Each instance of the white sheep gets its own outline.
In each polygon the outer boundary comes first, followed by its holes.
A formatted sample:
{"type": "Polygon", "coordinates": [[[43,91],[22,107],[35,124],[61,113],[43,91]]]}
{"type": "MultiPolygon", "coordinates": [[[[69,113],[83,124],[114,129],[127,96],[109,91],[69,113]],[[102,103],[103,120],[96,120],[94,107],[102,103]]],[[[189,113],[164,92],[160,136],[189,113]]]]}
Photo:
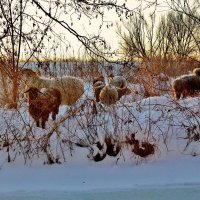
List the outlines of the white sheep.
{"type": "Polygon", "coordinates": [[[25,84],[26,90],[30,88],[31,87],[35,87],[39,89],[44,88],[54,88],[59,90],[61,94],[62,98],[62,104],[72,105],[83,95],[84,91],[84,84],[83,80],[80,79],[72,76],[66,76],[55,78],[49,78],[43,77],[37,74],[37,73],[30,69],[22,69],[21,72],[22,76],[22,80],[24,80],[25,84]]]}

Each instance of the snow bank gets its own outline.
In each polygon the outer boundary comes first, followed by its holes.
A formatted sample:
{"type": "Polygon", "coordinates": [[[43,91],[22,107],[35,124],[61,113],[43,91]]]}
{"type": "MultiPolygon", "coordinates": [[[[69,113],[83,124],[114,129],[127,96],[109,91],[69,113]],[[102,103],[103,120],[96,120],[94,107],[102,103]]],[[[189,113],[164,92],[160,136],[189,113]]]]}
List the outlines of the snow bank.
{"type": "Polygon", "coordinates": [[[137,188],[137,187],[174,185],[187,184],[200,184],[200,173],[198,173],[198,167],[200,163],[199,154],[200,154],[199,137],[199,98],[189,98],[175,102],[169,97],[152,97],[136,102],[126,103],[121,101],[112,107],[103,107],[99,104],[96,104],[97,113],[93,113],[93,102],[90,98],[81,99],[73,109],[66,106],[61,107],[57,121],[54,124],[50,119],[48,122],[48,128],[44,130],[37,128],[28,114],[25,104],[17,111],[0,109],[0,128],[1,132],[0,143],[1,147],[0,156],[0,186],[0,192],[17,191],[48,191],[52,190],[59,191],[70,191],[118,189],[137,188]],[[122,142],[127,134],[135,133],[137,138],[144,140],[148,140],[156,145],[156,154],[144,159],[131,153],[131,148],[124,145],[120,154],[116,157],[111,157],[107,156],[103,161],[97,163],[88,159],[89,148],[79,148],[74,144],[82,139],[91,145],[93,136],[97,136],[101,142],[106,131],[112,134],[119,135],[122,142]],[[46,138],[51,133],[47,150],[54,160],[58,159],[61,164],[47,165],[47,154],[42,150],[42,146],[46,138]],[[9,145],[4,142],[9,138],[9,145]]]}

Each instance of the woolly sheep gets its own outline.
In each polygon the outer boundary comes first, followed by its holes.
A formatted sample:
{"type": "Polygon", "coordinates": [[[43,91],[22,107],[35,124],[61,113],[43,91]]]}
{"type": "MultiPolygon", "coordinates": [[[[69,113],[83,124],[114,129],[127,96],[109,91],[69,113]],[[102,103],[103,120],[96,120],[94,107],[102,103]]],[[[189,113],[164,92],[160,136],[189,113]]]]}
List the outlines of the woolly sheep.
{"type": "Polygon", "coordinates": [[[49,88],[40,91],[38,88],[34,87],[31,87],[25,92],[29,94],[29,100],[28,98],[29,103],[28,108],[29,112],[32,117],[36,122],[37,127],[43,127],[41,128],[45,129],[45,124],[49,117],[49,114],[52,113],[52,119],[55,120],[57,115],[59,111],[59,107],[61,103],[61,94],[59,90],[53,88],[49,88]]]}
{"type": "Polygon", "coordinates": [[[108,106],[116,103],[118,99],[118,94],[117,90],[114,86],[110,85],[106,85],[101,91],[99,96],[100,100],[100,102],[108,106]]]}
{"type": "Polygon", "coordinates": [[[195,91],[196,91],[200,90],[200,77],[195,75],[184,75],[180,77],[176,79],[175,79],[172,85],[173,93],[174,91],[174,96],[176,99],[176,100],[180,99],[181,95],[184,97],[182,98],[184,98],[190,95],[194,95],[195,91]]]}
{"type": "Polygon", "coordinates": [[[26,88],[27,89],[31,87],[35,87],[39,89],[44,88],[51,88],[51,87],[59,90],[61,94],[62,98],[62,104],[72,105],[83,95],[84,91],[84,84],[83,80],[80,79],[75,77],[70,76],[66,76],[55,78],[47,78],[39,76],[37,73],[30,69],[24,69],[20,71],[22,72],[22,78],[25,82],[26,88]]]}

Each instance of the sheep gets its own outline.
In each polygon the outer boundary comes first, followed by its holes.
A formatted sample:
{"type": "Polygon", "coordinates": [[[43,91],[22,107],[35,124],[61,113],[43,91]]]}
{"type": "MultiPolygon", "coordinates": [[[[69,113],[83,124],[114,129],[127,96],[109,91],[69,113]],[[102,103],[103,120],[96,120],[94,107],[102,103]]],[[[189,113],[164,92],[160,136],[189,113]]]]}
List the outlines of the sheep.
{"type": "Polygon", "coordinates": [[[193,71],[193,75],[200,76],[200,68],[195,68],[193,71]]]}
{"type": "Polygon", "coordinates": [[[118,94],[117,89],[113,86],[109,84],[110,85],[106,85],[101,91],[99,97],[101,103],[106,105],[109,106],[116,103],[118,99],[118,94]]]}
{"type": "Polygon", "coordinates": [[[28,98],[29,103],[28,108],[29,112],[32,117],[36,122],[36,126],[45,129],[45,124],[49,117],[49,114],[52,113],[52,119],[55,120],[57,115],[59,111],[59,107],[61,103],[61,95],[60,91],[54,88],[47,88],[40,91],[38,88],[34,87],[31,87],[25,92],[29,94],[29,100],[28,98]],[[40,123],[41,120],[41,125],[40,123]]]}
{"type": "Polygon", "coordinates": [[[39,89],[44,88],[54,88],[60,91],[62,98],[62,104],[72,105],[83,95],[84,91],[84,84],[83,80],[80,79],[72,76],[66,76],[55,78],[48,78],[42,77],[32,70],[30,69],[21,69],[22,77],[23,78],[25,82],[26,90],[31,87],[35,87],[39,89]]]}
{"type": "Polygon", "coordinates": [[[176,100],[179,100],[182,94],[183,98],[184,98],[191,95],[194,95],[196,90],[197,91],[200,90],[200,77],[195,75],[184,75],[174,80],[172,84],[172,88],[174,93],[174,96],[176,100]]]}
{"type": "Polygon", "coordinates": [[[116,88],[118,92],[118,99],[119,101],[121,97],[125,95],[127,95],[131,93],[131,91],[128,87],[127,89],[127,83],[126,79],[122,76],[113,76],[111,73],[108,78],[109,80],[109,84],[110,84],[116,87],[116,88]]]}

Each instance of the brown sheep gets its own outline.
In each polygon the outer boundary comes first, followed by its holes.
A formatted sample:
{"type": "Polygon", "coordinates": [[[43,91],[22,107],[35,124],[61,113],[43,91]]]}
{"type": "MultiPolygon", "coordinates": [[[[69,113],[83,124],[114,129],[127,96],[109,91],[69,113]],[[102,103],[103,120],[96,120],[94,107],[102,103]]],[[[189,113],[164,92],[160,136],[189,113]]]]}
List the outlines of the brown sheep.
{"type": "Polygon", "coordinates": [[[32,87],[31,87],[25,92],[29,94],[29,100],[28,98],[29,104],[28,109],[30,114],[32,117],[36,122],[37,127],[43,127],[41,128],[45,129],[45,124],[49,117],[49,114],[52,113],[52,119],[55,120],[57,115],[59,111],[59,107],[61,103],[61,94],[59,90],[53,88],[49,88],[42,91],[41,92],[38,88],[32,87]]]}
{"type": "Polygon", "coordinates": [[[108,106],[109,106],[116,103],[118,99],[118,94],[117,90],[114,86],[110,85],[106,85],[101,91],[99,96],[100,100],[100,102],[108,106]]]}
{"type": "Polygon", "coordinates": [[[200,77],[195,75],[184,75],[180,77],[176,79],[175,79],[172,85],[173,93],[174,91],[174,96],[176,100],[179,100],[182,94],[183,98],[184,98],[188,96],[194,95],[196,91],[200,90],[200,77]]]}

